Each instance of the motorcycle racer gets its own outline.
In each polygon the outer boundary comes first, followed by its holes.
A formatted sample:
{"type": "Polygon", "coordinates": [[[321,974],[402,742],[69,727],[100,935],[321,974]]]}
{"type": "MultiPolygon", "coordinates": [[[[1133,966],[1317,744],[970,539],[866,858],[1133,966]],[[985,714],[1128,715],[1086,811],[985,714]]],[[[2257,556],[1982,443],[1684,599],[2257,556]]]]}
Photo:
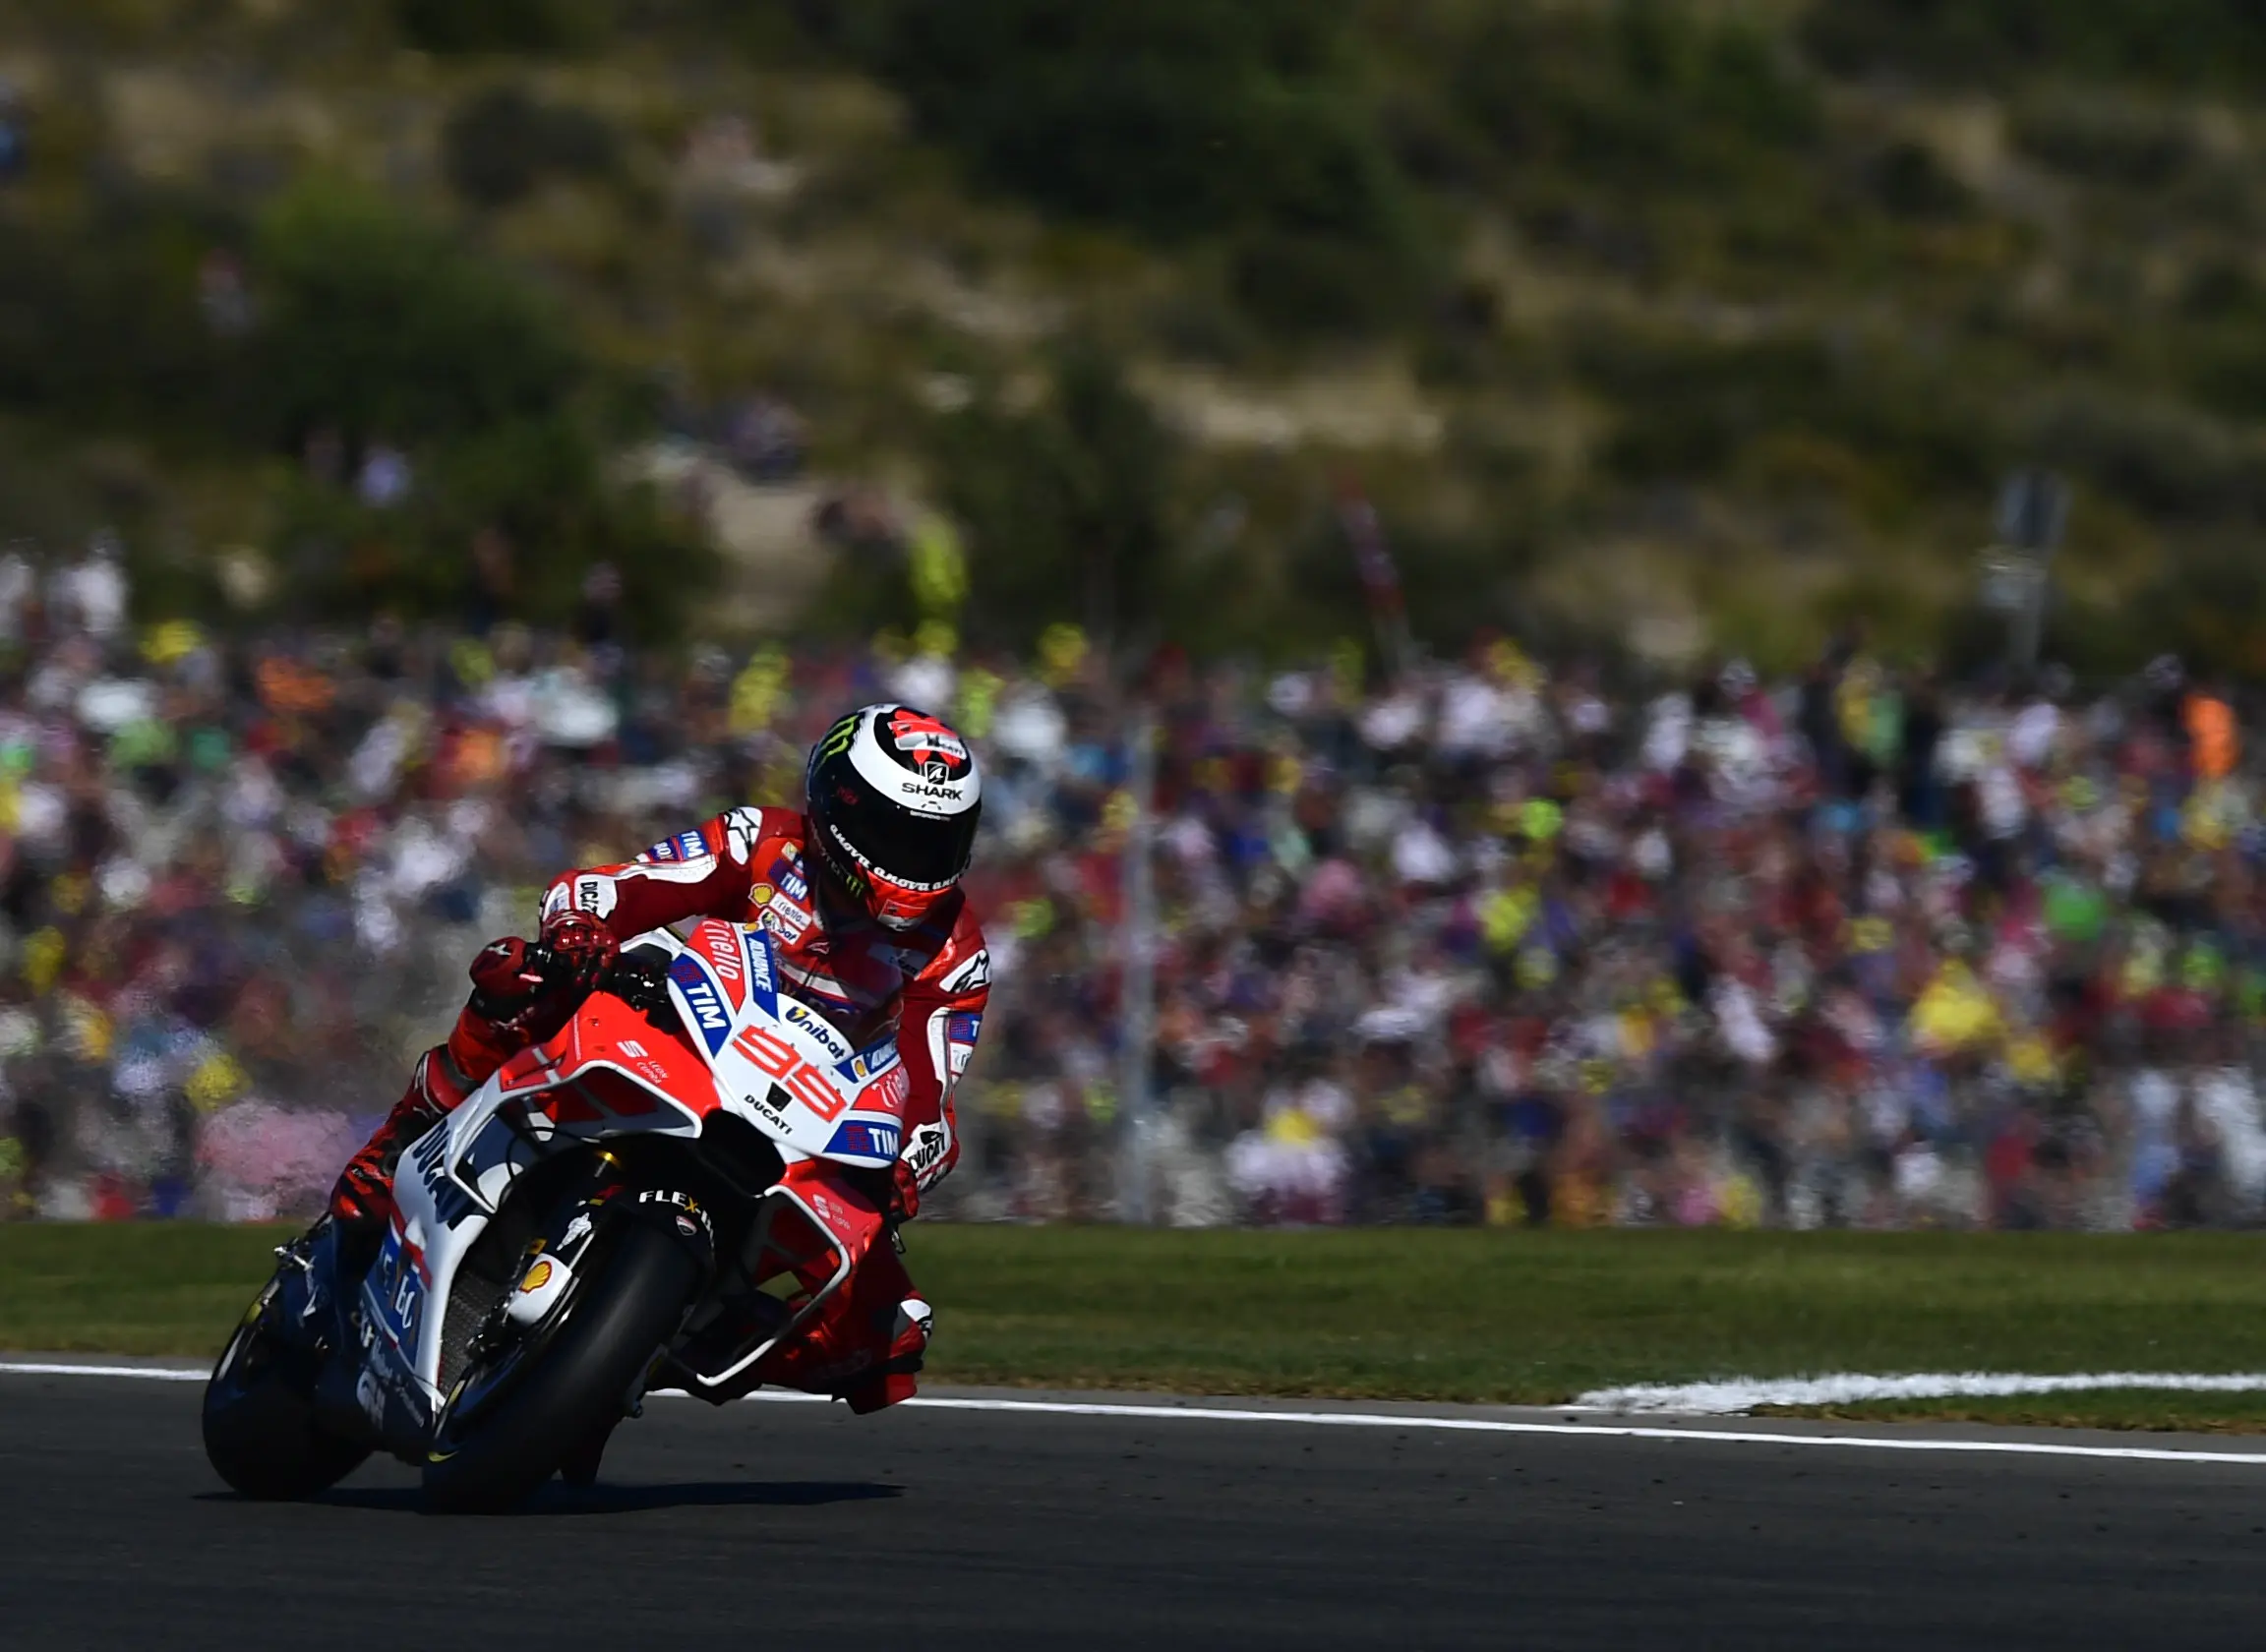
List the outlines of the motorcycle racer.
{"type": "MultiPolygon", "coordinates": [[[[698,916],[760,924],[771,933],[785,991],[820,1013],[858,1045],[894,1033],[909,1083],[903,1148],[882,1197],[892,1220],[907,1220],[959,1158],[952,1092],[974,1051],[989,987],[989,959],[981,930],[958,886],[969,862],[981,809],[981,774],[966,741],[936,718],[902,704],[877,703],[842,717],[812,748],[805,770],[805,810],[742,806],[654,845],[628,861],[570,871],[552,882],[541,901],[539,938],[492,941],[471,964],[472,993],[447,1038],[420,1057],[404,1094],[337,1180],[329,1210],[343,1229],[376,1236],[391,1212],[392,1179],[403,1148],[466,1098],[516,1052],[557,1032],[637,934],[698,916]]],[[[768,1382],[842,1396],[862,1414],[912,1396],[931,1319],[891,1245],[870,1251],[803,1333],[752,1368],[746,1386],[768,1382]]]]}

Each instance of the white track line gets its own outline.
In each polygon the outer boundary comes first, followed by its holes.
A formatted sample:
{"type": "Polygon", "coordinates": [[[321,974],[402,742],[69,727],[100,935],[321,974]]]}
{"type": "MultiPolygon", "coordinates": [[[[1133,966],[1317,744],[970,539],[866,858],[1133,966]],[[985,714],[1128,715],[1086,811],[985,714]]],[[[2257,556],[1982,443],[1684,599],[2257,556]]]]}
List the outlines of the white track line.
{"type": "Polygon", "coordinates": [[[2215,1462],[2266,1467],[2266,1452],[2192,1451],[2156,1448],[2096,1446],[2026,1442],[1731,1431],[1703,1427],[1674,1428],[1603,1424],[1560,1424],[1493,1419],[1345,1412],[1308,1412],[1207,1407],[939,1397],[912,1399],[908,1405],[946,1409],[1132,1418],[1146,1421],[1174,1419],[1545,1436],[1570,1436],[1799,1446],[1833,1446],[1884,1450],[2054,1456],[2174,1462],[2215,1462]]]}
{"type": "MultiPolygon", "coordinates": [[[[1721,1430],[1707,1427],[1670,1428],[1633,1425],[1533,1422],[1489,1418],[1357,1412],[1268,1410],[1206,1406],[932,1396],[906,1401],[907,1408],[997,1413],[1119,1418],[1144,1422],[1210,1422],[1532,1436],[1628,1439],[1694,1444],[1730,1444],[1786,1447],[1832,1447],[1910,1452],[2032,1456],[2181,1463],[2212,1463],[2266,1468],[2266,1453],[2068,1445],[2044,1442],[1721,1430]]],[[[185,1382],[204,1382],[206,1372],[176,1368],[0,1361],[0,1375],[72,1376],[185,1382]]],[[[767,1389],[747,1396],[748,1400],[779,1403],[825,1403],[819,1396],[767,1389]]],[[[682,1390],[660,1390],[679,1397],[682,1390]]]]}
{"type": "Polygon", "coordinates": [[[1814,1378],[1739,1379],[1682,1385],[1638,1385],[1581,1393],[1573,1404],[1582,1410],[1724,1415],[1749,1412],[1759,1406],[1819,1406],[1914,1399],[2025,1396],[2111,1389],[2197,1392],[2245,1392],[2266,1390],[2266,1374],[2206,1374],[2164,1372],[2115,1372],[2043,1375],[1973,1372],[1895,1375],[1839,1374],[1814,1378]]]}

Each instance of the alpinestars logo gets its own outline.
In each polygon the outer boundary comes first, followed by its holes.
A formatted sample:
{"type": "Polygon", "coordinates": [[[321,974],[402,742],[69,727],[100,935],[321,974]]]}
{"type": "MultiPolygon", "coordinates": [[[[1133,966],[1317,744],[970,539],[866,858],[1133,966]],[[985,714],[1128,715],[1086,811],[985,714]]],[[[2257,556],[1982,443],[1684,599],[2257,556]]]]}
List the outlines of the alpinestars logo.
{"type": "Polygon", "coordinates": [[[988,989],[991,983],[991,965],[987,949],[982,949],[961,965],[946,974],[940,984],[945,993],[964,994],[988,989]]]}
{"type": "Polygon", "coordinates": [[[903,761],[931,783],[949,783],[964,778],[972,763],[965,741],[934,717],[907,708],[899,708],[890,715],[887,725],[892,743],[903,761]]]}

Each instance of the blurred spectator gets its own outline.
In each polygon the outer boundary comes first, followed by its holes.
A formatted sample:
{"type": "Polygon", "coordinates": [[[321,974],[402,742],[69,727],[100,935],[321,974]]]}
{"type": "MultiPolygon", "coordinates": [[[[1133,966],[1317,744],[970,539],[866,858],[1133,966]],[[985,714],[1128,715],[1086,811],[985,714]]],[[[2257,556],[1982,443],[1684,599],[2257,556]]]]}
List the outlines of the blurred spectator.
{"type": "Polygon", "coordinates": [[[77,627],[98,641],[106,641],[118,631],[125,620],[127,591],[117,539],[108,529],[91,536],[82,558],[56,570],[50,582],[49,613],[61,625],[77,627]]]}
{"type": "Polygon", "coordinates": [[[209,328],[218,338],[239,338],[250,331],[256,318],[240,259],[225,251],[216,248],[207,254],[199,268],[199,303],[209,328]]]}
{"type": "Polygon", "coordinates": [[[0,184],[12,182],[24,173],[29,164],[30,152],[26,118],[21,97],[13,81],[0,76],[0,184]]]}
{"type": "Polygon", "coordinates": [[[356,494],[362,503],[373,510],[390,508],[406,501],[412,489],[413,475],[407,456],[399,449],[384,442],[375,442],[366,450],[356,481],[356,494]]]}
{"type": "Polygon", "coordinates": [[[767,394],[745,396],[728,409],[723,420],[722,450],[733,467],[751,482],[776,483],[792,480],[802,472],[804,460],[804,433],[802,419],[783,402],[767,394]]]}

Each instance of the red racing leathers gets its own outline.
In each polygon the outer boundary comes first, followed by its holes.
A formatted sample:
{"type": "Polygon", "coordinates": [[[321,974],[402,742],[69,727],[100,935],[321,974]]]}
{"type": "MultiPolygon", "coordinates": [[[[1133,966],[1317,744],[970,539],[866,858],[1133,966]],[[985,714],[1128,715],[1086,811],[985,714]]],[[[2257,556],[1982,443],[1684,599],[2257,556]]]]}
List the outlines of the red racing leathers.
{"type": "MultiPolygon", "coordinates": [[[[927,920],[904,932],[883,928],[850,901],[815,887],[820,875],[805,850],[805,818],[792,810],[738,808],[664,841],[627,862],[573,871],[553,881],[541,904],[547,929],[573,913],[604,926],[618,944],[664,925],[701,916],[762,924],[773,935],[784,991],[824,1014],[856,1045],[870,1043],[894,1027],[909,1084],[896,1202],[907,1214],[959,1157],[951,1092],[973,1053],[988,992],[990,963],[977,920],[956,892],[927,920]]],[[[891,1246],[876,1246],[804,1334],[750,1373],[756,1381],[844,1394],[862,1411],[911,1396],[928,1316],[891,1246]]],[[[507,1017],[485,1012],[478,991],[447,1041],[422,1058],[409,1092],[358,1161],[389,1162],[415,1122],[452,1109],[510,1056],[557,1025],[555,1013],[507,1017]]],[[[359,1183],[352,1165],[341,1187],[349,1205],[359,1183]]]]}

